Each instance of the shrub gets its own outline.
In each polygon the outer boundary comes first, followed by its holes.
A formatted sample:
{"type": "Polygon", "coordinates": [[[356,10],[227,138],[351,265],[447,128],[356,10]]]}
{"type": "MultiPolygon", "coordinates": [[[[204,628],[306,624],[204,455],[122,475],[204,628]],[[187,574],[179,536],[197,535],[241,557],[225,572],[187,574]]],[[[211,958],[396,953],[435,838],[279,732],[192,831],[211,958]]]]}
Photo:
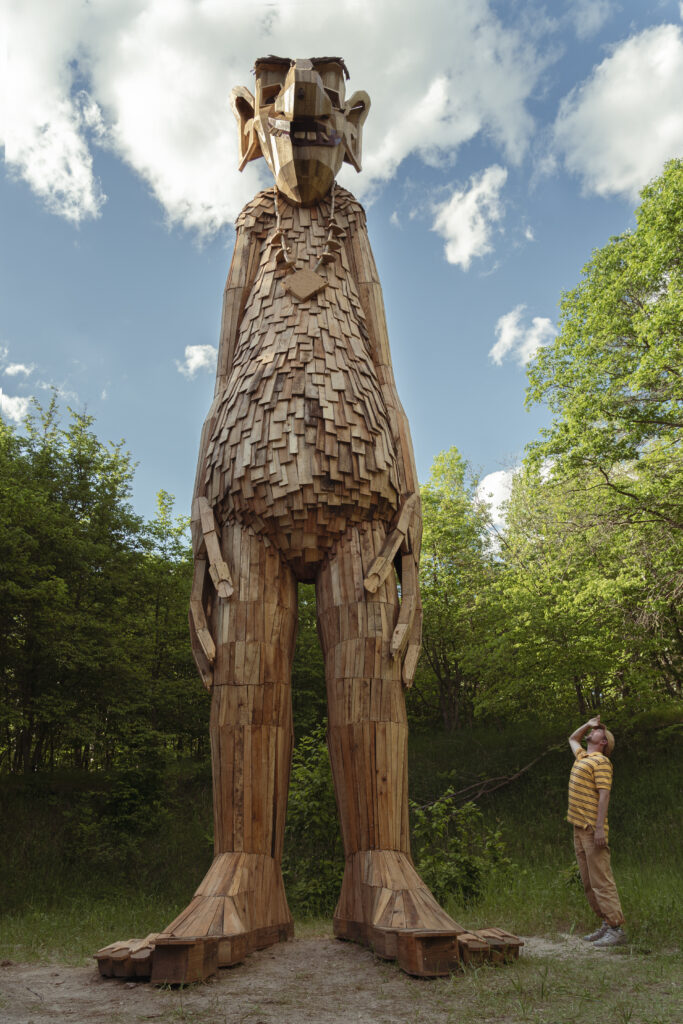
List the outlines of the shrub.
{"type": "Polygon", "coordinates": [[[510,866],[500,832],[485,825],[481,811],[472,801],[458,807],[452,786],[437,800],[423,807],[411,803],[416,865],[421,876],[440,902],[454,896],[465,902],[473,902],[482,895],[486,880],[494,870],[501,870],[510,866]]]}
{"type": "Polygon", "coordinates": [[[331,914],[338,898],[343,874],[344,862],[340,828],[335,801],[333,784],[325,735],[325,726],[321,725],[298,742],[293,757],[287,816],[283,870],[289,902],[294,913],[301,916],[319,916],[331,914]]]}
{"type": "Polygon", "coordinates": [[[73,838],[73,850],[76,863],[87,863],[91,871],[112,871],[120,884],[124,876],[136,874],[143,869],[148,850],[146,841],[169,834],[174,822],[173,809],[167,805],[163,775],[157,764],[143,767],[129,767],[110,774],[101,780],[100,785],[79,795],[64,815],[67,830],[73,838]]]}

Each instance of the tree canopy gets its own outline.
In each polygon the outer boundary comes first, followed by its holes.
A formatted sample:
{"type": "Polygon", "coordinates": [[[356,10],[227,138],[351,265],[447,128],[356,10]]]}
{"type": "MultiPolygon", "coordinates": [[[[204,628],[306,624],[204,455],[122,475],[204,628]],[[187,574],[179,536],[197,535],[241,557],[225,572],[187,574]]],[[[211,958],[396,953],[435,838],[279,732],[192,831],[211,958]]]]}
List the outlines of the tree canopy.
{"type": "Polygon", "coordinates": [[[108,766],[120,757],[122,749],[151,748],[170,742],[204,742],[205,728],[188,712],[196,703],[188,687],[196,675],[186,640],[185,620],[191,573],[191,560],[186,521],[172,518],[172,498],[161,493],[157,518],[147,525],[133,512],[129,500],[134,467],[122,444],[101,444],[92,430],[92,417],[72,412],[68,426],[60,427],[55,400],[47,410],[39,410],[29,419],[23,436],[0,421],[0,560],[5,571],[0,579],[0,766],[25,773],[66,762],[82,768],[108,766]]]}
{"type": "Polygon", "coordinates": [[[553,345],[541,349],[529,370],[528,403],[545,401],[555,415],[552,425],[530,449],[534,459],[552,459],[559,471],[593,470],[592,486],[603,485],[624,498],[618,509],[623,523],[656,519],[678,531],[683,525],[683,161],[675,160],[667,164],[663,174],[642,191],[642,204],[636,212],[636,226],[593,253],[579,285],[562,297],[560,331],[553,345]]]}
{"type": "Polygon", "coordinates": [[[564,512],[565,530],[593,538],[601,584],[622,609],[619,631],[633,640],[629,657],[645,675],[654,668],[664,692],[679,695],[683,681],[683,621],[680,610],[683,593],[683,160],[668,162],[662,175],[643,190],[634,228],[594,252],[577,287],[563,296],[561,329],[553,345],[541,350],[529,371],[528,402],[546,401],[555,415],[552,425],[530,449],[527,464],[545,467],[548,485],[571,495],[564,512]]]}
{"type": "Polygon", "coordinates": [[[456,447],[437,455],[428,482],[421,490],[424,525],[420,577],[420,584],[424,613],[422,658],[411,705],[439,716],[446,729],[454,729],[472,721],[480,680],[481,644],[487,642],[490,604],[485,597],[496,575],[496,564],[490,546],[491,515],[487,504],[476,496],[477,481],[456,447]]]}

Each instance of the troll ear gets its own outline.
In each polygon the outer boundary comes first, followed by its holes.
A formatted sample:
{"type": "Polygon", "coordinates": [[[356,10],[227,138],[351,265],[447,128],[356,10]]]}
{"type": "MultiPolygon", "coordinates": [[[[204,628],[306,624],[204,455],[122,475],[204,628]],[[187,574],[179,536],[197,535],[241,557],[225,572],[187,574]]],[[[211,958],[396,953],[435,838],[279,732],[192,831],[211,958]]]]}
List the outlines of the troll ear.
{"type": "Polygon", "coordinates": [[[345,150],[344,161],[350,163],[357,171],[361,171],[362,139],[362,133],[363,125],[368,115],[371,103],[369,95],[363,91],[356,91],[345,104],[344,111],[345,119],[344,144],[345,150]]]}
{"type": "Polygon", "coordinates": [[[230,96],[230,104],[238,124],[239,171],[242,171],[248,162],[263,156],[258,136],[254,126],[254,109],[255,103],[253,95],[246,87],[238,86],[232,89],[230,96]]]}

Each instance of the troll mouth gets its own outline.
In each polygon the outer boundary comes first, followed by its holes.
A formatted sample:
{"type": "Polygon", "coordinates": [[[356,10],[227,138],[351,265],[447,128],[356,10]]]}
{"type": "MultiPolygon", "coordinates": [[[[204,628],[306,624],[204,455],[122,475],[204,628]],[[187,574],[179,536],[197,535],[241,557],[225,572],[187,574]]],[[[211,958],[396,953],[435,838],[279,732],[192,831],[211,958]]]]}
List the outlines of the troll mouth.
{"type": "Polygon", "coordinates": [[[271,136],[278,138],[288,138],[294,147],[301,146],[318,146],[335,147],[342,142],[341,134],[329,126],[327,122],[312,118],[302,118],[291,121],[270,117],[268,121],[268,129],[271,136]]]}

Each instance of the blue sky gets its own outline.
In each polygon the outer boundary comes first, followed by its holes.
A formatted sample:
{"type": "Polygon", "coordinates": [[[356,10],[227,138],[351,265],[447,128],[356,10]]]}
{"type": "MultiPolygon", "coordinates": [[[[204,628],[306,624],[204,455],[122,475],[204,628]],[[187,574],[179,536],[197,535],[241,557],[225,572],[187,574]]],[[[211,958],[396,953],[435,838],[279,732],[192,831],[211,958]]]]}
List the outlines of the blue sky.
{"type": "Polygon", "coordinates": [[[222,295],[234,238],[231,224],[244,203],[269,182],[263,160],[237,172],[236,128],[227,100],[232,85],[251,85],[252,60],[269,53],[291,56],[342,55],[352,73],[348,89],[366,89],[373,102],[364,133],[362,174],[345,167],[341,181],[362,199],[383,286],[398,388],[410,420],[420,478],[425,481],[435,454],[455,444],[498,498],[513,467],[548,416],[543,408],[524,411],[525,365],[539,345],[553,341],[561,292],[575,285],[592,250],[632,225],[638,190],[683,150],[683,5],[676,0],[533,3],[474,0],[372,0],[282,0],[278,4],[224,0],[30,0],[7,13],[9,97],[0,126],[5,145],[5,173],[0,184],[2,263],[0,314],[0,413],[20,429],[31,396],[48,402],[50,386],[58,387],[63,404],[93,413],[100,438],[126,441],[137,462],[134,507],[149,518],[160,487],[176,494],[179,512],[188,512],[201,426],[211,400],[222,295]]]}

